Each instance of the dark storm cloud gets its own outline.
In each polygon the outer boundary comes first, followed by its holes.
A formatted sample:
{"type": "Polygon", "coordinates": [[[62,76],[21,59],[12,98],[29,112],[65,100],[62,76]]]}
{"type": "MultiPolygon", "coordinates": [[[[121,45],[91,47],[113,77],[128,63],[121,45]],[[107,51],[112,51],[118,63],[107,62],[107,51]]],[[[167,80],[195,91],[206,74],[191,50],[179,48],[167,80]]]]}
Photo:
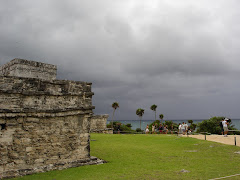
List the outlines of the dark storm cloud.
{"type": "Polygon", "coordinates": [[[0,0],[0,66],[13,58],[22,58],[54,64],[58,65],[58,78],[92,82],[94,94],[93,103],[96,107],[95,114],[112,114],[111,104],[115,101],[119,102],[120,108],[116,113],[116,119],[137,119],[135,112],[137,108],[145,108],[144,119],[153,119],[153,112],[149,109],[152,104],[158,104],[157,114],[163,113],[166,118],[207,118],[213,115],[225,115],[233,117],[239,117],[239,111],[234,107],[239,106],[240,93],[240,86],[238,82],[238,77],[240,73],[239,59],[240,53],[239,48],[240,26],[238,21],[240,17],[239,2],[233,0],[199,1],[183,0],[185,1],[125,0],[118,1],[104,0],[89,1],[85,0],[57,1],[32,1],[28,0],[16,1],[6,1],[0,0]]]}

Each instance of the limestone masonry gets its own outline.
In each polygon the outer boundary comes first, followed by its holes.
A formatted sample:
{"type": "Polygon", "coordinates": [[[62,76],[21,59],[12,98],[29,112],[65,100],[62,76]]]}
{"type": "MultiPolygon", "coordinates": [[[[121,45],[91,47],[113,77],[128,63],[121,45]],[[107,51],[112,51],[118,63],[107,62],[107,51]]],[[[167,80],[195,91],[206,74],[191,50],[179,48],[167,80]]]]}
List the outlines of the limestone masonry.
{"type": "Polygon", "coordinates": [[[93,115],[91,119],[90,128],[91,132],[102,133],[109,134],[113,134],[113,130],[110,128],[106,128],[107,118],[108,120],[109,115],[107,114],[103,115],[93,115]]]}
{"type": "Polygon", "coordinates": [[[15,59],[0,68],[0,179],[41,172],[57,169],[61,169],[83,165],[101,163],[99,159],[90,156],[90,149],[89,136],[91,119],[93,115],[92,97],[94,93],[91,90],[91,83],[76,81],[56,80],[56,74],[57,70],[56,66],[33,61],[29,61],[21,59],[15,59]]]}
{"type": "Polygon", "coordinates": [[[23,77],[36,78],[48,80],[52,80],[56,79],[57,72],[57,68],[55,65],[47,64],[39,62],[26,60],[22,59],[13,59],[13,60],[6,64],[1,67],[0,68],[0,76],[8,76],[23,77]]]}

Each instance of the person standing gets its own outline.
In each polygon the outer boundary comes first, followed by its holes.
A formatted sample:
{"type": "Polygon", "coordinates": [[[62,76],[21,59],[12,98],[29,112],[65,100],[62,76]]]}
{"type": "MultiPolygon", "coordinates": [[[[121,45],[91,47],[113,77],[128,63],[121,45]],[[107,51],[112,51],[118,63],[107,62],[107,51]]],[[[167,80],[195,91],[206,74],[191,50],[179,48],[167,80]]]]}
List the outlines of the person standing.
{"type": "Polygon", "coordinates": [[[171,134],[173,134],[174,130],[173,123],[171,126],[171,134]]]}
{"type": "Polygon", "coordinates": [[[168,134],[168,127],[169,126],[165,125],[163,130],[164,134],[168,134]]]}
{"type": "Polygon", "coordinates": [[[152,134],[155,134],[155,126],[153,122],[152,127],[152,134]]]}
{"type": "Polygon", "coordinates": [[[229,119],[225,118],[223,122],[222,121],[224,132],[224,137],[227,137],[228,129],[228,124],[230,124],[226,121],[229,119]]]}
{"type": "Polygon", "coordinates": [[[185,122],[183,122],[181,126],[182,132],[184,136],[186,132],[185,127],[185,122]]]}
{"type": "Polygon", "coordinates": [[[182,134],[182,127],[181,123],[179,123],[178,132],[178,134],[182,134]]]}
{"type": "Polygon", "coordinates": [[[149,128],[148,123],[145,130],[146,134],[150,133],[149,132],[149,128]]]}
{"type": "Polygon", "coordinates": [[[163,125],[160,123],[159,128],[159,133],[162,134],[164,129],[163,125]]]}
{"type": "Polygon", "coordinates": [[[188,124],[186,122],[184,125],[185,133],[188,133],[188,124]]]}
{"type": "Polygon", "coordinates": [[[219,125],[221,129],[221,134],[224,135],[223,123],[224,119],[224,118],[220,121],[219,125]]]}

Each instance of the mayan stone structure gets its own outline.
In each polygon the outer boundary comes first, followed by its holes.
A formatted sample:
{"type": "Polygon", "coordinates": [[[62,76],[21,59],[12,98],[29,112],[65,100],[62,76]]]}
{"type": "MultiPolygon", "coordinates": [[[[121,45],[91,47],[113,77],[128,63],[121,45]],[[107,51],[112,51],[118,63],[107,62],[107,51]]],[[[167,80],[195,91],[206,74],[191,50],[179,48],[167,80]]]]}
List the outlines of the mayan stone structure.
{"type": "Polygon", "coordinates": [[[107,120],[109,116],[110,115],[106,114],[104,115],[93,115],[91,119],[90,128],[91,132],[102,133],[108,134],[112,134],[113,132],[114,131],[110,128],[106,128],[107,120]]]}
{"type": "Polygon", "coordinates": [[[93,112],[92,100],[93,92],[91,92],[91,83],[75,81],[56,80],[56,66],[33,61],[29,61],[20,59],[15,59],[0,68],[0,162],[0,179],[47,171],[57,169],[61,169],[88,164],[95,164],[101,162],[96,158],[90,156],[90,149],[89,136],[91,119],[93,112]]]}
{"type": "Polygon", "coordinates": [[[39,62],[34,61],[30,61],[22,59],[13,59],[12,61],[0,67],[0,76],[10,76],[21,77],[36,78],[48,80],[55,80],[56,78],[57,72],[57,68],[55,65],[47,64],[39,62]]]}

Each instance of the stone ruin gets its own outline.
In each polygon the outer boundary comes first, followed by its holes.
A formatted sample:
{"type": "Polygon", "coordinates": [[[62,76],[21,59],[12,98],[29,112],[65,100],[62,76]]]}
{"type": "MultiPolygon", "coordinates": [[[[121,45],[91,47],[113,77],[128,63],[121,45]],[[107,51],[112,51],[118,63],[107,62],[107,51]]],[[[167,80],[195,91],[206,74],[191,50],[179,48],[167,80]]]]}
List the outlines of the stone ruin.
{"type": "MultiPolygon", "coordinates": [[[[92,97],[94,93],[91,90],[91,83],[86,82],[62,80],[56,80],[57,67],[54,65],[20,59],[15,59],[0,68],[0,163],[0,178],[7,178],[59,169],[81,166],[81,165],[102,163],[103,161],[90,156],[90,134],[91,120],[96,123],[92,123],[92,129],[97,129],[97,120],[92,119],[94,106],[92,106],[92,97]]],[[[108,116],[104,115],[97,118],[104,130],[104,122],[108,116]]]]}
{"type": "Polygon", "coordinates": [[[110,115],[106,114],[104,115],[93,115],[91,119],[90,127],[90,131],[96,133],[112,134],[113,134],[113,129],[111,128],[106,128],[107,124],[106,125],[107,121],[107,120],[109,116],[110,115]]]}

